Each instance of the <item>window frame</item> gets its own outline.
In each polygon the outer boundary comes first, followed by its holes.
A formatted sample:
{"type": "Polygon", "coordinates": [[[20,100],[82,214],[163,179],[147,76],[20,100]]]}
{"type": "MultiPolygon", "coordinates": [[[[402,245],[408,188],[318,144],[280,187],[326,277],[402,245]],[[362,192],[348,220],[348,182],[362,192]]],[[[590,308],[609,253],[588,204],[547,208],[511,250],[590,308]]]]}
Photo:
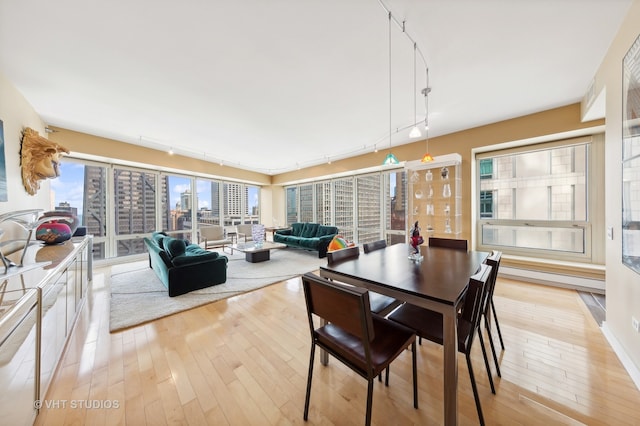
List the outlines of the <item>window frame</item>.
{"type": "MultiPolygon", "coordinates": [[[[603,206],[604,201],[602,184],[597,179],[598,173],[604,169],[604,135],[595,133],[584,136],[522,145],[499,149],[489,149],[474,152],[473,194],[474,200],[473,218],[475,222],[475,247],[479,250],[487,251],[498,250],[505,254],[562,261],[586,263],[604,263],[604,252],[598,248],[599,234],[604,235],[603,206]],[[547,220],[482,218],[480,193],[487,191],[482,186],[483,177],[480,173],[480,162],[489,158],[580,145],[587,144],[586,174],[585,179],[586,191],[586,220],[547,220]],[[483,244],[483,228],[489,225],[519,226],[533,228],[583,229],[584,242],[583,253],[545,249],[528,248],[513,246],[483,244]]],[[[495,194],[493,198],[494,212],[496,200],[495,194]]]]}

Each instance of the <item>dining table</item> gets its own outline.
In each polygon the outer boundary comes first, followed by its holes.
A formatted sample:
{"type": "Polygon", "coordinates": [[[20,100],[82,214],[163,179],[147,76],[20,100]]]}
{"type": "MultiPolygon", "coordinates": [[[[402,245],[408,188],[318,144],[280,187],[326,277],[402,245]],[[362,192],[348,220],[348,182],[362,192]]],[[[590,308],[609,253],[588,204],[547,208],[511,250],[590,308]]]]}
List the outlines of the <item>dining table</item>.
{"type": "MultiPolygon", "coordinates": [[[[364,288],[409,303],[441,313],[443,317],[443,348],[444,424],[456,426],[458,417],[457,400],[458,367],[457,360],[458,345],[457,338],[457,315],[467,289],[470,277],[476,273],[490,253],[481,251],[469,251],[438,247],[419,246],[421,260],[412,260],[409,255],[414,249],[407,244],[397,244],[329,265],[321,266],[319,272],[322,277],[364,288]]],[[[325,365],[328,361],[328,354],[321,352],[321,360],[325,365]]]]}

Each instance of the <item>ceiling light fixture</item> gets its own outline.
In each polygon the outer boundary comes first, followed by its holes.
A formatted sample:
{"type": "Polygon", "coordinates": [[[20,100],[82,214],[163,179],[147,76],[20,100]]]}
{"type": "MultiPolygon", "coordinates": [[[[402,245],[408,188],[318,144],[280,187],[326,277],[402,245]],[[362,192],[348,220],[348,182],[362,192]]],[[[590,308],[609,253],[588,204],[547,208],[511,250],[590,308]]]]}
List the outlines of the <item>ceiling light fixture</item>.
{"type": "Polygon", "coordinates": [[[422,136],[422,135],[417,125],[416,99],[416,57],[417,43],[414,42],[413,61],[413,69],[414,79],[413,96],[414,118],[414,125],[409,134],[409,138],[416,138],[422,136]]]}
{"type": "Polygon", "coordinates": [[[392,144],[392,81],[391,74],[392,62],[391,29],[391,23],[392,15],[390,11],[388,12],[389,28],[389,42],[388,46],[389,50],[389,152],[383,161],[383,165],[395,165],[399,164],[399,162],[395,155],[391,152],[392,144]]]}
{"type": "Polygon", "coordinates": [[[168,151],[169,156],[170,155],[173,155],[174,153],[173,149],[172,148],[171,146],[168,151]]]}
{"type": "Polygon", "coordinates": [[[425,116],[425,131],[426,151],[421,160],[422,163],[430,162],[434,160],[433,156],[429,152],[429,130],[428,117],[429,113],[428,104],[428,96],[432,89],[429,86],[429,79],[428,68],[426,71],[427,87],[423,89],[421,93],[425,96],[425,107],[426,111],[425,116]]]}

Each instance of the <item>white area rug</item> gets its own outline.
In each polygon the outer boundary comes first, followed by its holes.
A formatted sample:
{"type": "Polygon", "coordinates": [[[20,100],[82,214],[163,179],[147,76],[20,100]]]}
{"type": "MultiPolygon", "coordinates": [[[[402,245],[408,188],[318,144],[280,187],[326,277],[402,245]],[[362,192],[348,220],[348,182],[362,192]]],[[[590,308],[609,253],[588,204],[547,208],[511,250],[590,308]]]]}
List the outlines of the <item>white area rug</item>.
{"type": "Polygon", "coordinates": [[[318,269],[320,265],[326,264],[326,258],[319,259],[316,252],[292,249],[271,250],[271,260],[252,264],[245,261],[245,255],[234,251],[234,255],[224,253],[229,259],[226,282],[222,284],[170,298],[166,289],[154,272],[148,267],[148,260],[113,266],[110,285],[111,294],[110,305],[110,331],[114,332],[199,306],[215,301],[244,293],[318,269]]]}

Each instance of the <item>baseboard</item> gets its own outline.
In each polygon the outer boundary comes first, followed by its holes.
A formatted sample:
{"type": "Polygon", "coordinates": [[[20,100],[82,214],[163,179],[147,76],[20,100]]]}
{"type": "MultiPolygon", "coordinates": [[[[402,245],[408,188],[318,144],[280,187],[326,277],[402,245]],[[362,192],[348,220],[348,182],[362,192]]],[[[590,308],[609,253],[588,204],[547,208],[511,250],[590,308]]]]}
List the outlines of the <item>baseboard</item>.
{"type": "Polygon", "coordinates": [[[501,277],[517,279],[523,281],[559,287],[604,294],[605,292],[605,282],[602,280],[561,274],[557,274],[505,266],[501,264],[499,274],[501,277]]]}
{"type": "Polygon", "coordinates": [[[609,343],[633,381],[638,389],[640,390],[640,369],[635,365],[615,336],[608,327],[606,321],[602,325],[601,329],[605,337],[609,343]]]}

